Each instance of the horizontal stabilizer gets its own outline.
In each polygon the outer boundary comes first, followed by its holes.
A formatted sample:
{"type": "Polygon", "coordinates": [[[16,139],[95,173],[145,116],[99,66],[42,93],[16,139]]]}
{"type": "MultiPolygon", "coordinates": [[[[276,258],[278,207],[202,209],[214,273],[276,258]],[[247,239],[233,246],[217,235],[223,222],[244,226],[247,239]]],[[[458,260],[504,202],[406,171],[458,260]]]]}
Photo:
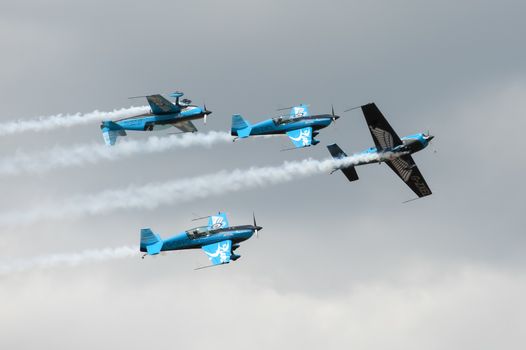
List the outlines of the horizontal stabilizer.
{"type": "Polygon", "coordinates": [[[333,158],[338,159],[347,157],[347,154],[336,144],[332,144],[327,146],[328,151],[329,151],[333,158]]]}
{"type": "MultiPolygon", "coordinates": [[[[332,144],[327,146],[328,149],[333,158],[337,159],[341,159],[347,157],[347,154],[336,144],[332,144]]],[[[348,179],[350,181],[355,181],[359,179],[358,175],[354,166],[347,166],[349,167],[345,167],[338,169],[341,170],[348,179]]]]}
{"type": "Polygon", "coordinates": [[[349,181],[355,181],[359,180],[359,179],[358,175],[354,166],[349,166],[351,167],[343,168],[341,170],[346,177],[347,177],[349,181]]]}

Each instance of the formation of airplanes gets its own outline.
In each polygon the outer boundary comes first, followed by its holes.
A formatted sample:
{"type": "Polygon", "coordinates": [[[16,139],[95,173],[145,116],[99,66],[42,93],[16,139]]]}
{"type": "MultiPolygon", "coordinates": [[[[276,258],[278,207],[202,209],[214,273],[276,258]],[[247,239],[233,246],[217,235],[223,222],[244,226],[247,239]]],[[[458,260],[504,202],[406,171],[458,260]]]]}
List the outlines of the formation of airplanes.
{"type": "MultiPolygon", "coordinates": [[[[352,182],[359,179],[355,166],[374,163],[386,163],[419,198],[433,194],[411,155],[426,148],[434,138],[429,132],[414,134],[400,138],[374,103],[369,103],[360,107],[374,142],[375,146],[350,156],[358,160],[349,165],[335,165],[333,172],[340,171],[352,182]],[[358,157],[364,154],[371,157],[358,157]]],[[[189,249],[203,249],[212,264],[205,267],[227,264],[241,257],[233,252],[239,247],[241,243],[256,234],[263,228],[257,225],[253,215],[253,225],[230,226],[226,214],[221,212],[208,217],[208,225],[190,229],[163,240],[159,235],[147,228],[141,230],[140,251],[144,253],[143,257],[150,255],[157,255],[162,252],[189,249]]],[[[176,92],[169,95],[176,100],[171,102],[160,94],[144,96],[149,104],[151,109],[149,113],[112,121],[107,119],[100,124],[105,142],[110,146],[115,145],[118,136],[125,136],[127,131],[150,131],[175,127],[182,132],[196,132],[197,128],[191,121],[199,119],[206,119],[212,112],[205,107],[194,106],[189,99],[181,99],[183,92],[176,92]]],[[[317,145],[320,141],[314,138],[319,134],[320,130],[329,126],[339,118],[331,107],[331,114],[310,115],[307,105],[302,104],[290,108],[289,114],[271,118],[252,124],[237,113],[232,116],[231,133],[233,140],[266,135],[286,135],[296,148],[303,148],[317,145]]],[[[335,143],[327,146],[329,152],[335,160],[345,160],[349,156],[335,143]]]]}

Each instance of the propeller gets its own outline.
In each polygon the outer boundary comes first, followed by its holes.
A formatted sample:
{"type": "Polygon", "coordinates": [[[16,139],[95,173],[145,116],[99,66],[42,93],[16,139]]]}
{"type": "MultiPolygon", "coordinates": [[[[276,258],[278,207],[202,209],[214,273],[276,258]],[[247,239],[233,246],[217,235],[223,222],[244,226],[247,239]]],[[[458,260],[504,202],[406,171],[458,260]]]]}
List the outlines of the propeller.
{"type": "Polygon", "coordinates": [[[254,231],[256,235],[257,238],[259,238],[259,231],[263,229],[262,227],[257,225],[254,211],[253,213],[253,223],[254,231]]]}
{"type": "Polygon", "coordinates": [[[204,118],[204,124],[208,123],[207,122],[207,116],[212,113],[212,112],[207,109],[206,104],[205,102],[204,105],[204,112],[203,110],[204,118]]]}
{"type": "Polygon", "coordinates": [[[334,107],[331,103],[331,117],[332,121],[334,124],[335,125],[336,120],[340,118],[340,116],[336,115],[335,114],[334,107]]]}
{"type": "MultiPolygon", "coordinates": [[[[430,141],[434,139],[434,136],[431,135],[429,130],[426,131],[428,132],[423,133],[423,136],[425,140],[429,143],[430,143],[430,141]]],[[[435,145],[435,143],[433,143],[433,153],[436,154],[437,152],[436,148],[434,147],[435,145]]]]}
{"type": "Polygon", "coordinates": [[[333,122],[335,122],[339,117],[340,116],[336,116],[335,113],[333,105],[331,103],[331,113],[333,122]]]}

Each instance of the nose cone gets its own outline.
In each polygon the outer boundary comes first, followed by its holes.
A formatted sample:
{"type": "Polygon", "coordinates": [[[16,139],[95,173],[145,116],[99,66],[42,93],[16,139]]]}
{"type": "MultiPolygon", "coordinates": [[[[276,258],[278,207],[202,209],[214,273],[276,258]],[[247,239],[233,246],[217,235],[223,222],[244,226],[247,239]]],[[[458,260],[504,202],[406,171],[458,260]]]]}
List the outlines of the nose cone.
{"type": "Polygon", "coordinates": [[[426,138],[427,141],[429,142],[434,139],[434,136],[432,135],[428,135],[426,138]]]}
{"type": "Polygon", "coordinates": [[[258,226],[254,226],[254,230],[257,231],[261,231],[263,228],[264,227],[258,226]]]}
{"type": "Polygon", "coordinates": [[[212,111],[205,109],[203,113],[206,115],[210,115],[212,112],[212,111]]]}
{"type": "Polygon", "coordinates": [[[336,115],[335,115],[331,118],[334,120],[336,120],[340,118],[340,116],[336,115]]]}

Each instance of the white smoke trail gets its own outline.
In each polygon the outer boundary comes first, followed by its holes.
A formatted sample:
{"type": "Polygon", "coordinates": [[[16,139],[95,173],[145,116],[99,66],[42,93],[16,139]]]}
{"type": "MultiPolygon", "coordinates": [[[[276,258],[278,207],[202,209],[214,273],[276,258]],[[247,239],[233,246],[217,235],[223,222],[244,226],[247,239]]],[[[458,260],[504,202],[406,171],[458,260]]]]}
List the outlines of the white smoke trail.
{"type": "Polygon", "coordinates": [[[139,114],[149,112],[149,107],[144,106],[119,109],[109,112],[104,112],[96,110],[92,112],[83,114],[82,113],[70,114],[61,114],[50,116],[43,116],[32,119],[11,121],[2,123],[0,123],[0,136],[9,135],[30,131],[38,132],[84,124],[87,124],[92,122],[116,118],[130,117],[139,114]]]}
{"type": "Polygon", "coordinates": [[[329,159],[323,161],[308,159],[302,161],[286,162],[280,166],[268,167],[254,167],[244,170],[223,171],[213,174],[162,183],[152,183],[142,186],[130,186],[125,189],[103,191],[99,194],[73,197],[60,203],[42,204],[35,208],[22,211],[6,212],[0,214],[0,225],[7,226],[25,224],[45,219],[58,219],[68,217],[78,217],[87,215],[106,214],[117,209],[147,209],[151,210],[163,204],[176,204],[206,197],[239,191],[243,189],[247,189],[283,183],[321,173],[326,173],[337,167],[341,167],[388,158],[389,154],[381,156],[374,154],[359,154],[337,160],[329,159]]]}
{"type": "Polygon", "coordinates": [[[98,262],[115,259],[120,259],[130,257],[139,256],[139,247],[122,246],[124,247],[98,249],[100,250],[86,250],[78,253],[56,254],[28,259],[0,263],[0,275],[5,275],[13,273],[35,269],[42,269],[65,265],[70,266],[74,266],[85,263],[98,262]]]}
{"type": "Polygon", "coordinates": [[[95,164],[101,161],[107,161],[114,160],[139,154],[149,154],[164,151],[175,148],[186,148],[194,146],[199,146],[208,147],[220,142],[227,143],[232,141],[232,137],[229,133],[212,131],[207,133],[188,133],[180,135],[172,135],[164,137],[153,136],[145,140],[126,140],[112,147],[107,146],[103,143],[96,143],[66,147],[56,147],[47,151],[31,154],[21,152],[17,152],[12,156],[0,159],[0,175],[14,175],[25,172],[43,172],[58,168],[63,168],[75,166],[80,166],[88,164],[95,164]]]}

